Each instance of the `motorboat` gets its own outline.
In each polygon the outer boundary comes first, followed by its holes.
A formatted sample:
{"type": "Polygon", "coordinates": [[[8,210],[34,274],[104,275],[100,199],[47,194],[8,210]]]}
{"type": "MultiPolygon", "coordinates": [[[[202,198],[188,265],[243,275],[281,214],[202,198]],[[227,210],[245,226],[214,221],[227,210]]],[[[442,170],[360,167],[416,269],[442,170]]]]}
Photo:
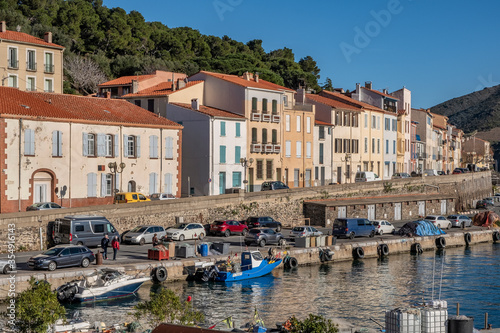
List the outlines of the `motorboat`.
{"type": "Polygon", "coordinates": [[[104,268],[93,272],[90,276],[85,276],[80,279],[69,282],[57,288],[57,297],[60,302],[80,302],[97,301],[110,299],[127,296],[135,293],[141,286],[145,282],[150,280],[150,277],[137,274],[133,276],[126,274],[114,269],[104,268]]]}
{"type": "Polygon", "coordinates": [[[246,251],[241,253],[241,263],[229,263],[227,262],[216,264],[209,263],[197,268],[194,273],[189,275],[188,279],[206,282],[208,281],[225,282],[232,282],[254,278],[263,276],[272,272],[272,270],[281,264],[282,260],[281,258],[271,256],[264,258],[259,251],[246,251]]]}
{"type": "Polygon", "coordinates": [[[79,332],[83,333],[91,331],[91,324],[87,321],[84,320],[79,317],[79,313],[78,311],[74,313],[73,318],[66,320],[66,322],[62,319],[58,319],[54,324],[51,332],[55,333],[70,332],[79,332]]]}

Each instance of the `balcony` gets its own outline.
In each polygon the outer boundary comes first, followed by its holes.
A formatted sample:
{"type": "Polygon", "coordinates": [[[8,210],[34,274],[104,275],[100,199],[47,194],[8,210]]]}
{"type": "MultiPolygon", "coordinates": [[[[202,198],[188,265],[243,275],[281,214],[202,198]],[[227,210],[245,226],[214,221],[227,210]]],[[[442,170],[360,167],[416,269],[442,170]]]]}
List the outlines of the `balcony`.
{"type": "Polygon", "coordinates": [[[263,116],[259,113],[252,113],[251,116],[251,120],[254,121],[261,121],[262,117],[263,116]]]}
{"type": "Polygon", "coordinates": [[[8,59],[8,69],[18,69],[19,67],[19,61],[14,59],[8,59]]]}
{"type": "Polygon", "coordinates": [[[33,71],[33,72],[37,70],[37,63],[35,62],[27,62],[26,65],[26,71],[33,71]]]}
{"type": "Polygon", "coordinates": [[[281,117],[280,115],[272,115],[272,122],[275,123],[280,123],[281,117]]]}
{"type": "Polygon", "coordinates": [[[416,158],[419,159],[425,159],[427,157],[426,154],[427,153],[417,152],[416,154],[416,158]]]}
{"type": "Polygon", "coordinates": [[[271,144],[267,144],[265,145],[264,146],[265,150],[263,151],[266,153],[273,153],[274,151],[273,145],[271,144]]]}
{"type": "Polygon", "coordinates": [[[297,104],[293,105],[289,104],[287,105],[289,106],[285,105],[285,109],[288,110],[301,111],[305,111],[312,112],[313,108],[313,105],[311,104],[297,104]]]}
{"type": "Polygon", "coordinates": [[[261,153],[262,151],[262,144],[251,144],[250,149],[251,153],[261,153]]]}
{"type": "Polygon", "coordinates": [[[44,72],[46,73],[53,74],[54,72],[54,65],[50,64],[45,64],[44,67],[44,72]]]}
{"type": "Polygon", "coordinates": [[[281,151],[281,145],[274,145],[274,153],[278,153],[278,155],[281,151]]]}
{"type": "Polygon", "coordinates": [[[271,118],[272,118],[270,114],[263,114],[262,117],[262,121],[265,122],[271,122],[271,118]]]}

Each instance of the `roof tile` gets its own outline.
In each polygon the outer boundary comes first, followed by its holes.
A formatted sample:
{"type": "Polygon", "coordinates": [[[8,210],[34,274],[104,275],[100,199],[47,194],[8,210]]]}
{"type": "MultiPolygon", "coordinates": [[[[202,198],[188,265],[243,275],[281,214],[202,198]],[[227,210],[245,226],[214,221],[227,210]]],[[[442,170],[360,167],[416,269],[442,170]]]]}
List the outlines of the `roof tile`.
{"type": "Polygon", "coordinates": [[[245,119],[245,117],[241,115],[227,111],[211,107],[201,105],[199,106],[199,110],[194,110],[191,106],[190,104],[184,103],[169,103],[173,105],[174,105],[195,111],[208,115],[212,117],[237,118],[235,119],[245,119]]]}
{"type": "Polygon", "coordinates": [[[43,39],[24,33],[15,31],[11,31],[7,30],[9,31],[0,32],[0,40],[4,40],[20,42],[40,45],[43,46],[52,47],[57,48],[64,49],[64,47],[54,43],[48,43],[43,39]]]}
{"type": "Polygon", "coordinates": [[[200,81],[191,81],[187,83],[185,87],[177,90],[172,90],[172,82],[163,82],[159,84],[149,88],[139,91],[136,93],[130,93],[121,97],[126,98],[146,96],[166,96],[181,90],[203,82],[204,81],[198,80],[200,81]]]}
{"type": "Polygon", "coordinates": [[[259,79],[257,83],[254,79],[247,80],[241,77],[234,75],[224,74],[205,71],[200,71],[200,72],[229,82],[245,87],[257,88],[270,90],[283,91],[288,91],[295,92],[295,90],[261,79],[259,79]]]}

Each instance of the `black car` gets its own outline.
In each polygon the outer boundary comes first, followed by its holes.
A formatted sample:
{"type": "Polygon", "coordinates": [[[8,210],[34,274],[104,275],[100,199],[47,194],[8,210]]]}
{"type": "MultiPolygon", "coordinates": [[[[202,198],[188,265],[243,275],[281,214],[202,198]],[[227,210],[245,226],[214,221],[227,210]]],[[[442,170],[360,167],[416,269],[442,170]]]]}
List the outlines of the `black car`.
{"type": "Polygon", "coordinates": [[[280,181],[268,181],[270,182],[266,182],[262,183],[261,190],[262,191],[274,190],[285,189],[289,189],[289,187],[282,182],[280,181]]]}
{"type": "Polygon", "coordinates": [[[30,258],[28,261],[28,267],[35,269],[48,269],[49,271],[53,271],[57,268],[76,266],[88,267],[95,259],[93,252],[85,246],[73,245],[58,245],[42,253],[30,258]]]}
{"type": "Polygon", "coordinates": [[[249,217],[244,221],[242,222],[245,224],[250,228],[264,227],[268,228],[272,228],[279,232],[281,231],[282,227],[281,223],[275,220],[271,217],[266,216],[264,217],[249,217]]]}
{"type": "Polygon", "coordinates": [[[483,200],[478,200],[480,201],[477,201],[476,205],[476,209],[486,209],[487,207],[487,202],[483,200]]]}

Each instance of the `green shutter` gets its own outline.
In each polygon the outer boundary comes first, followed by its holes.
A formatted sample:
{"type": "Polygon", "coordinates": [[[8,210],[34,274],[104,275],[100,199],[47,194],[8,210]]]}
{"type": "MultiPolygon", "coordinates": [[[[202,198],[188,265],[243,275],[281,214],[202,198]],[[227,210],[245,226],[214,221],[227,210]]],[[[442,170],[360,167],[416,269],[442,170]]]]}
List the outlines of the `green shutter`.
{"type": "Polygon", "coordinates": [[[220,163],[226,163],[226,146],[220,146],[220,163]]]}
{"type": "Polygon", "coordinates": [[[235,162],[236,164],[240,163],[241,153],[241,148],[240,146],[236,146],[235,149],[235,162]]]}

